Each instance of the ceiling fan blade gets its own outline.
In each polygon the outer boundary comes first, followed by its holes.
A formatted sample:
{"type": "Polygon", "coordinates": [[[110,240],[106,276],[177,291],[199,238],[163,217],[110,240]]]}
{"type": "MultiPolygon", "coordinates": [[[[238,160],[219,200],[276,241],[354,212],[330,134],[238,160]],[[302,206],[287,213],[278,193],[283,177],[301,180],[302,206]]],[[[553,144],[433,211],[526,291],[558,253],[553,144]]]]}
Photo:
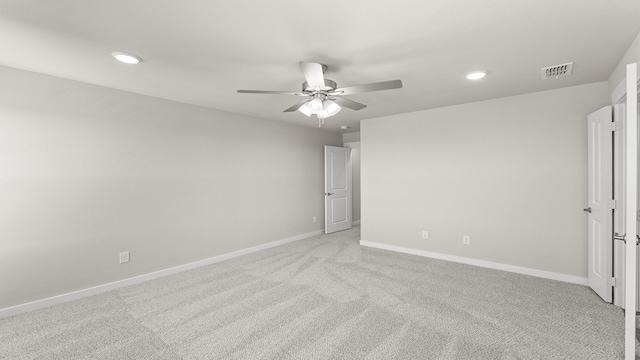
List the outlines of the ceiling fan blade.
{"type": "Polygon", "coordinates": [[[301,93],[297,92],[285,91],[276,91],[256,90],[237,90],[238,93],[242,93],[261,94],[272,94],[291,95],[306,96],[306,94],[301,93]]]}
{"type": "Polygon", "coordinates": [[[359,85],[351,86],[336,89],[333,93],[341,95],[347,95],[365,92],[393,89],[402,88],[402,84],[401,80],[393,80],[389,81],[359,85]]]}
{"type": "Polygon", "coordinates": [[[325,84],[322,65],[318,63],[307,62],[301,61],[300,66],[308,85],[313,89],[317,88],[320,89],[325,89],[325,84]]]}
{"type": "Polygon", "coordinates": [[[342,97],[336,96],[334,101],[339,105],[342,106],[349,108],[353,110],[360,110],[368,106],[342,97]]]}
{"type": "Polygon", "coordinates": [[[288,108],[283,111],[284,112],[292,112],[296,111],[303,105],[309,101],[311,100],[304,100],[300,102],[299,102],[288,108]]]}

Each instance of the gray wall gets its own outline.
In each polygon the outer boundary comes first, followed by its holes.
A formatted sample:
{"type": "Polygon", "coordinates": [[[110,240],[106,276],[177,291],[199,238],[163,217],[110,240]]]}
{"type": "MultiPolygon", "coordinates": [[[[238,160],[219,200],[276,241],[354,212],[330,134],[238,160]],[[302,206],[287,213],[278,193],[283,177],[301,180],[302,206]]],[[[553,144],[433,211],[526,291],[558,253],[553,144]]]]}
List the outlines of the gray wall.
{"type": "Polygon", "coordinates": [[[361,159],[360,151],[361,151],[359,147],[352,149],[351,157],[352,163],[352,206],[353,218],[352,218],[354,222],[361,220],[361,172],[360,157],[361,159]]]}
{"type": "Polygon", "coordinates": [[[352,220],[355,222],[361,220],[361,194],[360,185],[361,181],[360,174],[360,132],[354,132],[352,133],[346,133],[342,135],[344,145],[352,148],[351,156],[352,164],[352,220]]]}
{"type": "Polygon", "coordinates": [[[359,142],[360,142],[360,132],[354,132],[350,133],[345,133],[342,135],[343,141],[344,143],[359,142]]]}
{"type": "Polygon", "coordinates": [[[630,45],[630,46],[625,54],[622,58],[617,66],[612,73],[608,80],[609,84],[609,92],[612,92],[625,77],[626,75],[626,65],[632,63],[636,62],[640,62],[640,34],[639,32],[635,39],[630,45]]]}
{"type": "Polygon", "coordinates": [[[361,121],[362,221],[362,240],[407,248],[475,259],[582,277],[587,275],[587,248],[586,217],[582,209],[586,203],[586,118],[587,114],[609,103],[607,82],[592,84],[361,121]],[[462,235],[471,235],[471,245],[462,245],[462,235]],[[429,230],[430,238],[426,240],[421,238],[421,230],[429,230]]]}
{"type": "Polygon", "coordinates": [[[322,229],[324,213],[323,196],[323,145],[342,146],[342,135],[314,129],[271,122],[138,95],[0,66],[0,216],[0,309],[171,267],[322,229]],[[131,263],[118,264],[118,252],[131,251],[131,263]]]}

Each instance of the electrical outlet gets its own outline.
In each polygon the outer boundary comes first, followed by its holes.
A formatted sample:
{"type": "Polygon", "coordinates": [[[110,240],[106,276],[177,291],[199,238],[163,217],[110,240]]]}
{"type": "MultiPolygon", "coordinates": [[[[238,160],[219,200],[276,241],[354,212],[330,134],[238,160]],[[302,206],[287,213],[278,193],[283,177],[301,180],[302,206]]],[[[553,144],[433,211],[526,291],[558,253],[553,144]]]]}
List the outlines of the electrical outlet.
{"type": "Polygon", "coordinates": [[[313,218],[312,216],[312,221],[313,223],[317,223],[317,218],[315,215],[313,218]]]}
{"type": "Polygon", "coordinates": [[[470,236],[463,236],[463,244],[468,245],[470,245],[470,236]]]}
{"type": "Polygon", "coordinates": [[[422,232],[422,238],[427,239],[428,239],[429,236],[428,231],[424,230],[422,232]]]}
{"type": "Polygon", "coordinates": [[[119,255],[119,260],[120,264],[129,262],[130,260],[130,253],[128,252],[121,252],[119,255]]]}

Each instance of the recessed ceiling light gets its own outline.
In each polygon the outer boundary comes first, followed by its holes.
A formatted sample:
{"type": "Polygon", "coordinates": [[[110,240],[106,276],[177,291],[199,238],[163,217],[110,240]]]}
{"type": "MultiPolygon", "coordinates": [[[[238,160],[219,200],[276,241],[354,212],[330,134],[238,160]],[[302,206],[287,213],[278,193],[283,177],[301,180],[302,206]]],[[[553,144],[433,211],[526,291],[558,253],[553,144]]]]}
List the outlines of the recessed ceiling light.
{"type": "Polygon", "coordinates": [[[466,73],[466,78],[470,80],[477,80],[482,78],[486,76],[488,72],[481,70],[477,71],[474,71],[467,74],[466,73]]]}
{"type": "Polygon", "coordinates": [[[128,64],[137,64],[141,62],[142,60],[141,58],[133,54],[122,52],[112,52],[112,54],[111,55],[119,61],[128,64]]]}

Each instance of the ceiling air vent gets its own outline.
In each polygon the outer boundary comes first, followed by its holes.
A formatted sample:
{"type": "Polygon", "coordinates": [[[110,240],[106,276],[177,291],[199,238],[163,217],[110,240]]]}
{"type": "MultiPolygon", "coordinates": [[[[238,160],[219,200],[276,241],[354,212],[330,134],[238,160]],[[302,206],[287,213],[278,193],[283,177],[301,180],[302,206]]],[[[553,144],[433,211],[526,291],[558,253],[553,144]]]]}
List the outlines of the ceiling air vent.
{"type": "Polygon", "coordinates": [[[569,63],[567,63],[549,67],[543,68],[541,70],[542,80],[550,79],[553,78],[557,78],[571,75],[573,65],[573,61],[569,63]]]}

